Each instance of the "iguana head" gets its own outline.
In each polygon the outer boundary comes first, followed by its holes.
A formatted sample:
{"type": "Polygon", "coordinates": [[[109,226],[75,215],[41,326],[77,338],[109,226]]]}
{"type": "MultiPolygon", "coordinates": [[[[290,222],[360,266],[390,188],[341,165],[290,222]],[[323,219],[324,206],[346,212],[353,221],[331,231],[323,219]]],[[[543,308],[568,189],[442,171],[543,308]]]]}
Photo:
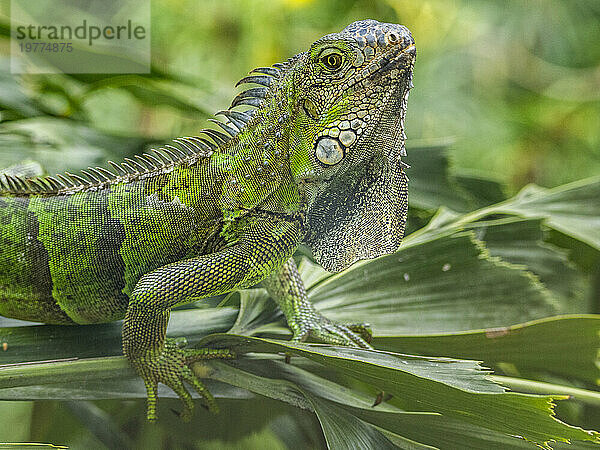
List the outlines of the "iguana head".
{"type": "Polygon", "coordinates": [[[359,259],[368,259],[396,251],[403,236],[407,210],[407,180],[400,157],[405,156],[404,118],[416,52],[413,39],[408,29],[400,25],[365,20],[353,23],[339,33],[327,35],[315,42],[307,52],[297,56],[290,67],[293,78],[293,98],[296,103],[295,124],[290,143],[290,165],[294,179],[305,197],[307,206],[307,232],[305,241],[311,248],[317,261],[326,269],[336,271],[344,269],[359,259]]]}
{"type": "MultiPolygon", "coordinates": [[[[403,236],[407,211],[407,178],[403,171],[404,141],[404,119],[408,94],[412,84],[412,71],[416,53],[413,39],[408,29],[400,25],[363,20],[351,24],[339,33],[326,35],[312,44],[309,50],[295,56],[284,63],[256,69],[239,83],[255,83],[265,87],[247,89],[234,99],[232,106],[247,105],[259,107],[253,116],[249,134],[261,129],[258,150],[266,154],[274,151],[289,162],[278,167],[288,167],[300,194],[301,206],[306,215],[306,234],[304,240],[312,249],[316,260],[329,271],[343,270],[359,259],[367,259],[393,252],[398,248],[403,236]]],[[[255,199],[263,199],[277,184],[263,180],[265,193],[255,199]]],[[[270,157],[261,154],[267,165],[270,157]]],[[[273,182],[279,173],[272,170],[273,182]]]]}

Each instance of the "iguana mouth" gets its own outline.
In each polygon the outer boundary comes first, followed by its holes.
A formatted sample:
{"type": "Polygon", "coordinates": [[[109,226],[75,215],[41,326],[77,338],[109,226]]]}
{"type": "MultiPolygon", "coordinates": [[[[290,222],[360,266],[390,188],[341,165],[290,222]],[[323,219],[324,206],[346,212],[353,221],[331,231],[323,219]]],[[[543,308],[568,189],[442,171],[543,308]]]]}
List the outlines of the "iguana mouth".
{"type": "Polygon", "coordinates": [[[412,61],[416,56],[416,48],[414,44],[411,44],[406,47],[402,49],[398,52],[393,52],[394,49],[391,49],[391,52],[396,54],[391,58],[387,58],[387,54],[380,57],[377,62],[378,62],[380,67],[378,72],[383,72],[394,69],[400,65],[405,59],[410,58],[412,61]]]}

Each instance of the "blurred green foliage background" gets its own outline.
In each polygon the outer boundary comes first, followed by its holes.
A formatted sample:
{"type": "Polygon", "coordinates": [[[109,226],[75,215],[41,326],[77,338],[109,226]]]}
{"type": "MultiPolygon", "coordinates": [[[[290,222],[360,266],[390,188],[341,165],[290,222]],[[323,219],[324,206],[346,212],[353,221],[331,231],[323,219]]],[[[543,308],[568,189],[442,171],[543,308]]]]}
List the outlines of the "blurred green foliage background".
{"type": "MultiPolygon", "coordinates": [[[[160,143],[177,136],[194,134],[206,124],[205,119],[217,110],[226,108],[235,94],[234,83],[254,67],[274,64],[306,49],[310,43],[325,34],[338,31],[353,21],[368,18],[404,24],[411,30],[419,50],[405,127],[410,141],[438,139],[451,142],[452,171],[456,174],[478,174],[501,181],[510,195],[529,182],[551,187],[600,173],[600,0],[537,0],[502,2],[479,0],[152,0],[152,73],[148,75],[42,75],[14,76],[9,73],[9,1],[0,1],[0,168],[28,158],[38,161],[51,173],[78,169],[138,153],[152,143],[160,143]]],[[[35,405],[39,436],[50,436],[63,443],[62,437],[44,433],[44,412],[66,416],[69,423],[78,413],[75,405],[44,403],[35,405]]],[[[260,446],[277,448],[282,445],[268,430],[236,444],[239,448],[260,446]]],[[[32,403],[0,403],[0,416],[30,417],[32,403]]],[[[98,445],[87,431],[74,427],[72,441],[82,447],[98,445]]],[[[142,408],[140,401],[125,407],[120,402],[107,403],[106,408],[124,416],[142,408]]],[[[16,441],[33,435],[28,428],[1,430],[0,434],[16,441]]],[[[148,437],[137,444],[151,446],[153,431],[141,424],[148,437]]],[[[233,404],[227,415],[240,410],[239,403],[233,404]]],[[[252,404],[244,414],[252,415],[252,404]]]]}

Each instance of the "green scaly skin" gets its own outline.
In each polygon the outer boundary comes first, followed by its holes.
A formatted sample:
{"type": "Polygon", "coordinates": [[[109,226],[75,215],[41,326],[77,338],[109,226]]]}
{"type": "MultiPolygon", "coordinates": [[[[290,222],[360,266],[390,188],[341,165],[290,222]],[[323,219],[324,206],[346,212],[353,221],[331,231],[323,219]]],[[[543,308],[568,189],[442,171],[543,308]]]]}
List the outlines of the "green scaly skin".
{"type": "Polygon", "coordinates": [[[183,419],[190,419],[194,403],[183,382],[190,384],[204,399],[210,410],[216,410],[216,403],[189,366],[200,359],[235,357],[229,350],[182,348],[181,343],[165,337],[170,311],[174,306],[262,283],[281,308],[297,342],[312,337],[333,344],[368,348],[369,331],[362,325],[341,326],[321,316],[310,303],[291,257],[300,242],[311,246],[315,259],[329,271],[341,271],[359,259],[372,258],[395,251],[402,240],[407,207],[407,179],[404,173],[404,117],[415,55],[414,41],[405,27],[368,20],[353,23],[340,33],[325,36],[314,43],[309,50],[271,68],[258,68],[240,82],[258,85],[237,95],[220,126],[226,133],[205,129],[199,137],[175,139],[176,144],[107,169],[91,168],[77,175],[25,179],[11,174],[0,178],[0,315],[51,324],[88,324],[123,319],[123,351],[145,383],[148,394],[148,419],[156,420],[157,383],[169,385],[184,402],[183,419]],[[242,112],[233,110],[242,104],[258,108],[242,112]]]}

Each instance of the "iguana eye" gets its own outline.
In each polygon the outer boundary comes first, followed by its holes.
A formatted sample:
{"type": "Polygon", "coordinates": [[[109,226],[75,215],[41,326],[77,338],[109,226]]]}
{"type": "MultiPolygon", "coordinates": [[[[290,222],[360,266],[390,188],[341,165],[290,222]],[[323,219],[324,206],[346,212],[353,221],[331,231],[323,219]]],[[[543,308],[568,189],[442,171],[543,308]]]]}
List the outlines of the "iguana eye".
{"type": "Polygon", "coordinates": [[[329,53],[321,57],[321,61],[327,69],[334,71],[339,69],[342,65],[343,61],[343,57],[340,53],[334,52],[336,53],[329,53]]]}

